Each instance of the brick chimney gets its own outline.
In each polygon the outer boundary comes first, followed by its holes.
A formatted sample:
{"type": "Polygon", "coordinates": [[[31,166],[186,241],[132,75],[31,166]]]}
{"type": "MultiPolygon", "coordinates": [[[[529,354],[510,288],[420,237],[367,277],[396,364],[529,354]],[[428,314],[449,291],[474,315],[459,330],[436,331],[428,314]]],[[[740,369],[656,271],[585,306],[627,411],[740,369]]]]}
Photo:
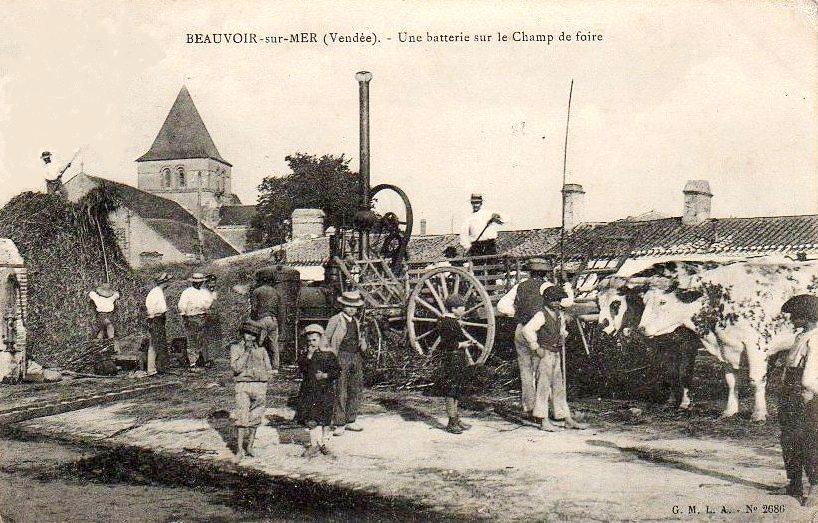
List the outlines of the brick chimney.
{"type": "Polygon", "coordinates": [[[581,184],[565,184],[562,190],[564,206],[564,222],[565,230],[569,231],[584,221],[584,197],[585,193],[581,184]]]}
{"type": "Polygon", "coordinates": [[[683,225],[698,225],[710,219],[711,211],[711,200],[713,195],[710,190],[709,182],[706,180],[689,180],[686,184],[683,190],[684,196],[684,206],[682,220],[683,225]]]}
{"type": "Polygon", "coordinates": [[[427,223],[426,219],[421,219],[420,222],[420,230],[419,234],[422,235],[426,235],[427,227],[427,223]]]}
{"type": "Polygon", "coordinates": [[[324,211],[320,209],[303,208],[301,209],[295,209],[292,214],[291,224],[292,228],[292,240],[298,239],[323,236],[324,234],[324,219],[325,215],[324,211]]]}

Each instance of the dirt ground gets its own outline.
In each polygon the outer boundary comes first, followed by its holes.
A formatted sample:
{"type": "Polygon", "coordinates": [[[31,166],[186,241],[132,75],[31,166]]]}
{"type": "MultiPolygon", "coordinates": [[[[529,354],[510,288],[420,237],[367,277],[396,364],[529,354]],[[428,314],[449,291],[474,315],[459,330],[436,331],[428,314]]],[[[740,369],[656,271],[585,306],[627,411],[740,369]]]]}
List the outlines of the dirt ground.
{"type": "Polygon", "coordinates": [[[244,476],[251,473],[289,483],[302,499],[320,497],[323,487],[364,496],[347,504],[362,518],[406,520],[406,509],[390,511],[383,507],[417,505],[415,511],[454,519],[625,520],[771,520],[808,521],[814,516],[800,507],[791,497],[770,495],[769,490],[785,483],[773,407],[770,421],[760,426],[744,415],[732,420],[718,420],[718,401],[701,402],[691,413],[640,402],[585,398],[571,403],[591,425],[590,430],[543,433],[517,417],[516,394],[476,396],[464,402],[464,419],[473,426],[461,436],[444,433],[445,415],[441,400],[415,392],[368,390],[361,420],[365,432],[330,439],[337,458],[302,459],[305,430],[292,424],[288,400],[298,390],[290,368],[269,387],[268,424],[259,431],[259,454],[235,466],[232,451],[235,442],[230,417],[233,389],[229,373],[218,371],[183,379],[175,389],[153,391],[133,399],[20,423],[21,430],[97,445],[136,449],[181,460],[191,471],[202,467],[244,476]]]}

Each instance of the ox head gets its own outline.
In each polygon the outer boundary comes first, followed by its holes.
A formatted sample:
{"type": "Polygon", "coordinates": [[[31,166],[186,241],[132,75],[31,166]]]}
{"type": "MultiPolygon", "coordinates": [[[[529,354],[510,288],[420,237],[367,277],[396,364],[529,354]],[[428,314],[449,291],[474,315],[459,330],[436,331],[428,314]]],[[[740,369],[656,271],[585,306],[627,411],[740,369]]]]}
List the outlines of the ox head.
{"type": "Polygon", "coordinates": [[[610,336],[616,335],[622,328],[623,320],[628,307],[627,302],[627,296],[624,289],[624,281],[617,278],[609,278],[600,283],[597,296],[599,311],[598,321],[604,333],[610,336]]]}
{"type": "Polygon", "coordinates": [[[693,319],[703,308],[705,304],[704,294],[700,289],[692,288],[685,288],[691,283],[687,281],[684,288],[677,283],[672,283],[668,289],[653,288],[644,293],[644,310],[639,325],[640,332],[649,337],[658,336],[671,333],[679,327],[683,326],[696,331],[693,319]]]}

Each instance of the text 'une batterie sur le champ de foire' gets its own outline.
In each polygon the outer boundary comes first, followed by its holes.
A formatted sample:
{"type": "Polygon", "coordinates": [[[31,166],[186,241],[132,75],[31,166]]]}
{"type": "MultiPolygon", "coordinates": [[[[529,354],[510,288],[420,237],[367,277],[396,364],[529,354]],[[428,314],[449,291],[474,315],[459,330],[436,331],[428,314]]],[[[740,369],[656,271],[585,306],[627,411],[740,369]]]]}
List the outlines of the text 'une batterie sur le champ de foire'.
{"type": "Polygon", "coordinates": [[[603,34],[587,30],[574,30],[547,32],[517,30],[505,32],[465,32],[400,31],[382,37],[373,32],[317,32],[305,31],[289,33],[270,34],[252,32],[234,33],[185,33],[185,44],[209,44],[224,45],[247,44],[263,44],[284,45],[288,44],[311,45],[374,45],[391,43],[400,44],[478,44],[531,43],[545,45],[568,43],[603,43],[603,34]]]}

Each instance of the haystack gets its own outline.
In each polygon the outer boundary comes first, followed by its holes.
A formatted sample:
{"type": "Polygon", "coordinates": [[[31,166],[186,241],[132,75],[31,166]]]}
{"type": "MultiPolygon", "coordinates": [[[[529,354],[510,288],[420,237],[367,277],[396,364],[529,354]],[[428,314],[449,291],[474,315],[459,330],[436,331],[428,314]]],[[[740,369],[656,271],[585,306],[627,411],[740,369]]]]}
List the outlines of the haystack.
{"type": "Polygon", "coordinates": [[[140,296],[144,296],[144,282],[129,269],[117,245],[114,232],[106,216],[117,204],[117,195],[111,188],[104,186],[92,191],[78,203],[72,203],[58,195],[27,192],[14,197],[0,212],[0,237],[12,238],[29,268],[29,309],[27,323],[30,357],[46,366],[58,366],[72,358],[87,346],[92,318],[88,292],[107,279],[121,294],[117,322],[121,333],[136,332],[140,325],[140,296]]]}

